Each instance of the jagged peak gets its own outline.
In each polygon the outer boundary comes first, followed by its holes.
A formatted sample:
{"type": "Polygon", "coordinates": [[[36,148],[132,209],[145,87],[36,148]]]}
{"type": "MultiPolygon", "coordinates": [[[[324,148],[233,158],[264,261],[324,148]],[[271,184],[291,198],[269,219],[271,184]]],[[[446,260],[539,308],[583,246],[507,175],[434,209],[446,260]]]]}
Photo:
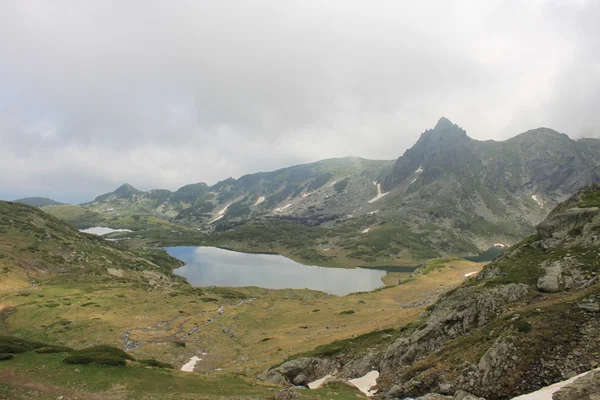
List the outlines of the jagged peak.
{"type": "Polygon", "coordinates": [[[127,183],[124,183],[113,192],[117,194],[120,193],[138,192],[141,191],[137,189],[131,185],[127,183]]]}
{"type": "Polygon", "coordinates": [[[451,122],[448,118],[442,116],[438,121],[434,128],[435,129],[437,130],[442,129],[447,129],[456,126],[456,125],[451,122]]]}

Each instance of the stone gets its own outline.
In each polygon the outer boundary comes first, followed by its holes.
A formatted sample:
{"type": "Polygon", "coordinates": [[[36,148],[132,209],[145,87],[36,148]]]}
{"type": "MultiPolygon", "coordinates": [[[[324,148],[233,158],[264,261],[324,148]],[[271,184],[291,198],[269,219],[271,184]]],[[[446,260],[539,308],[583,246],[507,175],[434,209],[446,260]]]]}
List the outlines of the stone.
{"type": "Polygon", "coordinates": [[[600,312],[600,304],[598,303],[577,303],[577,307],[580,309],[591,312],[600,312]]]}

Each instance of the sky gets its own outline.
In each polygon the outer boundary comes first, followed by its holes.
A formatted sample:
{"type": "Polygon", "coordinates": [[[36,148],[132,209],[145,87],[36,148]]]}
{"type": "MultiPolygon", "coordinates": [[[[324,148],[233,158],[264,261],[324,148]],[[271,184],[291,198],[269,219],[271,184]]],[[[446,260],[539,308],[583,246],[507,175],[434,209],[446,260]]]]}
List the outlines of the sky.
{"type": "Polygon", "coordinates": [[[4,0],[0,7],[0,171],[0,198],[11,199],[27,196],[45,196],[68,202],[85,202],[126,182],[140,189],[173,188],[200,181],[213,184],[226,178],[334,157],[353,156],[376,159],[396,159],[443,115],[462,127],[472,138],[501,140],[543,125],[575,137],[600,137],[600,2],[593,0],[437,1],[271,0],[236,1],[68,0],[4,0]]]}

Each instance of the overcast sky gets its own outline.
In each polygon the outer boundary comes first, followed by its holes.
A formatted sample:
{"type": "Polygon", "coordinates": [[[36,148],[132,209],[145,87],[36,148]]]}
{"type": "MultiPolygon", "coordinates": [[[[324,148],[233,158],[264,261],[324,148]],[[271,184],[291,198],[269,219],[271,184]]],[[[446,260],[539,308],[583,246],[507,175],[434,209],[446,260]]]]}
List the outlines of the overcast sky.
{"type": "Polygon", "coordinates": [[[395,159],[414,143],[423,130],[433,127],[442,114],[464,128],[472,138],[501,140],[538,126],[552,127],[573,137],[600,136],[600,0],[524,1],[353,1],[349,0],[197,1],[74,0],[66,1],[3,0],[0,9],[0,199],[39,195],[74,202],[86,201],[127,181],[140,189],[159,188],[175,189],[186,183],[204,181],[210,184],[229,177],[332,157],[350,155],[378,159],[395,159]]]}

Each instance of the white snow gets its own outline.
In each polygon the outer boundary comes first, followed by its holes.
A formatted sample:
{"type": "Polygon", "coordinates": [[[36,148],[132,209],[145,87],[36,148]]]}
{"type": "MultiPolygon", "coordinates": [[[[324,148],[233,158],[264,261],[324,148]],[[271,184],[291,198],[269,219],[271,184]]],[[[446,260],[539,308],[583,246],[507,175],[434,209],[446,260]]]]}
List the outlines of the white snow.
{"type": "Polygon", "coordinates": [[[127,229],[114,229],[106,227],[94,227],[86,229],[80,230],[81,232],[100,236],[115,232],[132,232],[131,230],[127,229]]]}
{"type": "Polygon", "coordinates": [[[257,200],[254,205],[255,206],[265,201],[265,196],[260,196],[257,200]]]}
{"type": "Polygon", "coordinates": [[[224,215],[226,211],[231,204],[232,203],[228,204],[221,210],[216,214],[218,215],[222,215],[220,216],[224,215]]]}
{"type": "Polygon", "coordinates": [[[364,234],[369,232],[371,228],[370,227],[365,229],[361,232],[364,234]]]}
{"type": "Polygon", "coordinates": [[[365,394],[370,397],[374,395],[378,391],[376,390],[373,391],[370,389],[378,383],[376,381],[379,376],[379,372],[375,370],[369,372],[362,377],[354,379],[349,380],[348,382],[356,387],[365,394]]]}
{"type": "Polygon", "coordinates": [[[422,172],[424,171],[422,167],[422,165],[420,165],[418,169],[413,172],[418,175],[413,179],[411,181],[409,184],[409,186],[413,184],[419,177],[422,172]]]}
{"type": "Polygon", "coordinates": [[[195,366],[198,361],[201,361],[201,358],[197,357],[198,356],[193,356],[190,360],[190,361],[183,365],[180,370],[186,372],[193,372],[195,366]]]}
{"type": "Polygon", "coordinates": [[[381,184],[374,181],[373,183],[377,186],[377,189],[378,193],[376,197],[368,201],[368,203],[372,203],[380,199],[389,193],[390,192],[382,193],[381,190],[381,184]]]}
{"type": "Polygon", "coordinates": [[[322,378],[321,378],[309,383],[308,386],[309,389],[317,389],[323,386],[327,379],[331,378],[333,376],[329,374],[322,378]]]}
{"type": "Polygon", "coordinates": [[[288,208],[292,206],[291,202],[290,204],[288,204],[282,207],[276,208],[274,210],[275,212],[279,212],[283,211],[288,208]]]}
{"type": "Polygon", "coordinates": [[[536,194],[534,194],[531,196],[533,200],[534,200],[539,204],[540,208],[543,208],[543,201],[541,199],[540,200],[536,194]]]}
{"type": "Polygon", "coordinates": [[[338,182],[337,181],[333,181],[332,183],[328,185],[329,187],[334,185],[338,182]]]}
{"type": "Polygon", "coordinates": [[[315,192],[308,192],[310,193],[306,193],[301,196],[304,198],[305,198],[309,196],[315,192]]]}
{"type": "Polygon", "coordinates": [[[209,224],[213,224],[212,223],[217,221],[224,217],[225,216],[221,215],[217,217],[209,222],[209,224]]]}
{"type": "Polygon", "coordinates": [[[595,371],[600,371],[600,368],[583,373],[567,380],[560,382],[554,384],[543,388],[537,391],[527,394],[512,398],[514,400],[552,400],[552,395],[563,387],[573,382],[577,379],[585,375],[590,372],[595,371]]]}
{"type": "Polygon", "coordinates": [[[500,243],[496,243],[492,246],[495,247],[509,247],[507,246],[509,245],[500,243]]]}
{"type": "Polygon", "coordinates": [[[467,277],[477,274],[477,271],[473,272],[471,272],[464,275],[466,277],[467,277]]]}

